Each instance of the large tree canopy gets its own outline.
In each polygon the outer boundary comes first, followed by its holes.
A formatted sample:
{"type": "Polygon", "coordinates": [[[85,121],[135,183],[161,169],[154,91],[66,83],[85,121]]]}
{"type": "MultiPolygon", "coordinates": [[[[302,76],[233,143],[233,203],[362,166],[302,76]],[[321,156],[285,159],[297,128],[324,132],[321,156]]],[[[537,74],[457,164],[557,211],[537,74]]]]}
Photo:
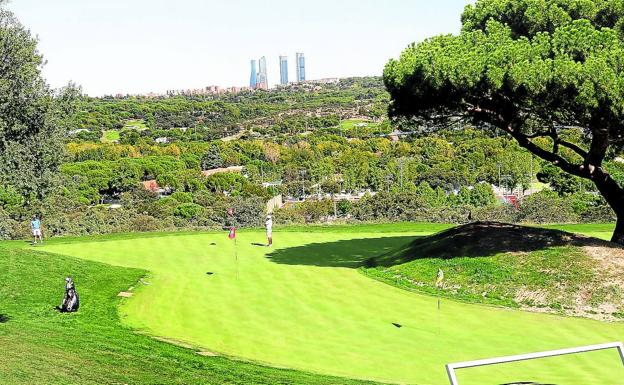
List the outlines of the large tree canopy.
{"type": "Polygon", "coordinates": [[[522,146],[536,155],[573,175],[592,180],[619,217],[613,241],[624,244],[624,189],[615,182],[603,167],[604,159],[621,150],[624,143],[624,0],[478,0],[476,4],[467,6],[462,17],[463,28],[459,35],[438,36],[408,47],[397,60],[391,60],[384,70],[384,81],[391,95],[390,116],[395,119],[410,119],[433,127],[448,119],[464,119],[476,124],[492,127],[508,133],[522,146]],[[568,139],[565,134],[572,127],[583,133],[581,141],[568,139]]]}
{"type": "Polygon", "coordinates": [[[63,143],[68,117],[72,115],[72,101],[76,91],[75,87],[71,86],[54,95],[41,76],[40,70],[43,63],[42,57],[37,50],[37,41],[15,18],[10,12],[0,9],[0,187],[10,186],[28,197],[40,196],[53,187],[55,173],[62,159],[63,151],[63,143]]]}

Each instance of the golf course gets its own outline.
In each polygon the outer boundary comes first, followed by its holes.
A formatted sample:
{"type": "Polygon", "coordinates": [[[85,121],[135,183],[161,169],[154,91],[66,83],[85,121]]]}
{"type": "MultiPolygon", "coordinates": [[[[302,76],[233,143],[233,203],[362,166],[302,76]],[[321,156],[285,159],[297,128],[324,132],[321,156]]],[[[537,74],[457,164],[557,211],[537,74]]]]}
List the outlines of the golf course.
{"type": "MultiPolygon", "coordinates": [[[[350,378],[391,383],[448,384],[444,367],[446,363],[624,340],[624,324],[544,314],[459,302],[443,298],[438,310],[438,298],[397,288],[365,276],[358,269],[369,258],[390,252],[416,239],[446,229],[445,225],[417,224],[384,225],[284,228],[275,231],[273,248],[264,247],[264,232],[257,230],[242,230],[233,242],[222,232],[126,234],[86,238],[55,239],[38,249],[40,258],[74,258],[78,261],[126,268],[142,273],[120,290],[133,292],[132,297],[119,299],[118,313],[123,325],[140,334],[145,334],[189,347],[205,356],[195,358],[208,361],[230,358],[273,367],[294,369],[315,374],[341,377],[326,383],[348,383],[350,378]]],[[[504,384],[521,382],[575,385],[616,384],[624,375],[624,369],[615,350],[465,370],[458,375],[461,384],[504,384]]],[[[564,228],[604,238],[609,237],[609,229],[598,225],[564,228]]],[[[91,285],[98,269],[88,274],[71,273],[78,288],[91,285]]],[[[82,294],[84,303],[76,317],[91,313],[93,300],[82,294]]],[[[284,383],[306,383],[302,379],[284,383]]]]}

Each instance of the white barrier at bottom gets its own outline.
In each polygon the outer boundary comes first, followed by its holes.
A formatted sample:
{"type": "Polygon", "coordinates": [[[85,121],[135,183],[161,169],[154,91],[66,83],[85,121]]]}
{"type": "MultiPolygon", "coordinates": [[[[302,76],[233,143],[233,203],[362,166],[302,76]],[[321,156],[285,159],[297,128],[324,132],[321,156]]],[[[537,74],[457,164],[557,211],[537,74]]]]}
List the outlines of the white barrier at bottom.
{"type": "Polygon", "coordinates": [[[478,360],[447,364],[446,369],[451,385],[459,385],[455,371],[460,369],[484,366],[521,361],[566,355],[589,352],[610,349],[617,349],[624,365],[624,344],[621,342],[610,343],[586,346],[581,347],[564,349],[517,355],[478,360]]]}

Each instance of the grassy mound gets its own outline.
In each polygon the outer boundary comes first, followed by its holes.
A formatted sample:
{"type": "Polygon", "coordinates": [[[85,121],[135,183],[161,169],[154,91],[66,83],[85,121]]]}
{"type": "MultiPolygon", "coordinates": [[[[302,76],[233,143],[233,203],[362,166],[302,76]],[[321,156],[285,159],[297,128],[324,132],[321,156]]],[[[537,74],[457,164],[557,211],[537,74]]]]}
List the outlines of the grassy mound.
{"type": "Polygon", "coordinates": [[[133,285],[146,273],[142,270],[123,268],[25,249],[16,244],[0,243],[0,344],[4,352],[0,361],[0,384],[7,384],[339,384],[359,384],[364,382],[315,375],[291,370],[276,369],[228,359],[224,357],[202,357],[193,350],[166,343],[135,333],[121,325],[117,310],[120,299],[117,294],[133,285]],[[77,284],[82,303],[79,313],[61,314],[52,309],[59,304],[63,293],[63,277],[70,273],[80,278],[77,284]]]}
{"type": "Polygon", "coordinates": [[[624,318],[624,249],[608,242],[561,231],[496,223],[480,222],[457,227],[426,237],[419,238],[397,250],[369,260],[362,270],[366,275],[403,288],[472,302],[524,308],[536,311],[549,311],[604,320],[616,320],[624,318]],[[438,269],[443,269],[445,276],[442,289],[438,291],[434,286],[438,269]]]}

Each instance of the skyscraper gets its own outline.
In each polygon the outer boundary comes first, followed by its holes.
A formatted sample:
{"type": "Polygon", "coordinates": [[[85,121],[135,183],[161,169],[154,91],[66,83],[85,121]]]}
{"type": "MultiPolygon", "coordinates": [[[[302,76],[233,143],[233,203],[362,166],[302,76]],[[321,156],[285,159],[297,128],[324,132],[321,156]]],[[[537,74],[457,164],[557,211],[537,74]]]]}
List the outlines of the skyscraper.
{"type": "Polygon", "coordinates": [[[250,87],[251,89],[255,89],[257,84],[257,75],[256,60],[251,60],[251,68],[250,83],[250,87]]]}
{"type": "Polygon", "coordinates": [[[296,53],[296,70],[297,82],[302,82],[306,80],[305,69],[305,58],[303,53],[296,53]]]}
{"type": "Polygon", "coordinates": [[[268,89],[267,69],[266,64],[266,59],[264,56],[259,59],[259,69],[257,77],[257,81],[256,88],[261,89],[268,89]]]}
{"type": "Polygon", "coordinates": [[[279,57],[280,65],[280,84],[284,85],[288,84],[288,61],[287,56],[281,56],[279,57]]]}

